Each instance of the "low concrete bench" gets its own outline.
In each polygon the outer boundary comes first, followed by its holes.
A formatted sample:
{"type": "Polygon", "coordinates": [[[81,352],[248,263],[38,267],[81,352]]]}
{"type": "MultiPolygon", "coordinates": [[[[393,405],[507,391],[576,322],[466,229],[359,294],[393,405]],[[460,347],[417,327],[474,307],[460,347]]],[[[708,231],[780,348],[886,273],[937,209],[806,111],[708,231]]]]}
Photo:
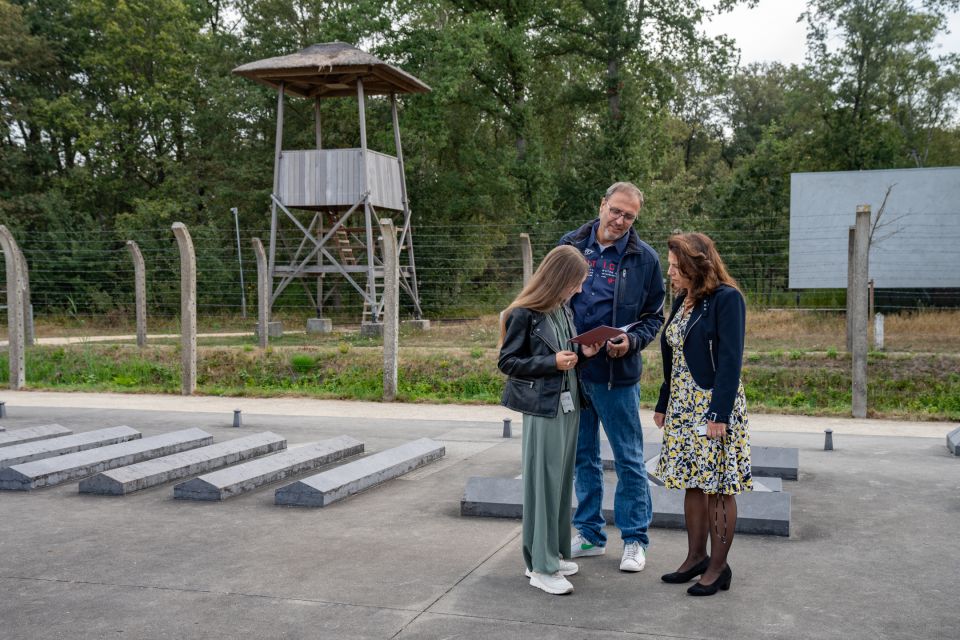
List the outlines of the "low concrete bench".
{"type": "Polygon", "coordinates": [[[141,433],[127,426],[118,426],[37,441],[11,446],[0,450],[0,469],[36,460],[55,457],[124,442],[141,438],[141,433]]]}
{"type": "Polygon", "coordinates": [[[423,438],[366,457],[320,473],[280,488],[275,493],[275,504],[295,506],[322,507],[402,475],[443,457],[446,448],[429,438],[423,438]]]}
{"type": "Polygon", "coordinates": [[[960,456],[960,427],[947,434],[946,441],[948,450],[956,456],[960,456]]]}
{"type": "Polygon", "coordinates": [[[268,432],[247,436],[106,471],[79,482],[79,492],[106,495],[123,495],[190,476],[218,469],[248,459],[285,449],[287,441],[283,436],[268,432]]]}
{"type": "Polygon", "coordinates": [[[349,436],[339,436],[334,438],[291,449],[232,467],[197,477],[174,487],[174,498],[207,501],[220,501],[253,490],[259,487],[330,463],[363,452],[364,443],[349,436]]]}
{"type": "MultiPolygon", "coordinates": [[[[511,478],[496,478],[470,477],[467,483],[461,503],[461,515],[468,516],[522,518],[522,481],[511,478]]],[[[789,493],[779,492],[748,492],[737,496],[738,519],[735,531],[739,533],[789,536],[789,529],[791,510],[791,497],[789,493]]],[[[683,512],[684,491],[669,489],[651,484],[650,489],[653,506],[653,519],[650,526],[661,528],[680,528],[684,527],[683,512]]],[[[614,522],[613,503],[616,484],[604,483],[603,515],[608,522],[614,522]]]]}
{"type": "Polygon", "coordinates": [[[191,428],[65,455],[20,464],[0,470],[0,490],[25,490],[54,485],[88,476],[109,469],[125,466],[150,459],[211,444],[213,439],[211,435],[197,428],[191,428]]]}
{"type": "Polygon", "coordinates": [[[50,424],[24,428],[11,431],[4,433],[0,433],[0,448],[51,438],[69,435],[74,432],[58,424],[50,424]]]}
{"type": "MultiPolygon", "coordinates": [[[[787,480],[798,480],[799,450],[795,448],[771,447],[762,447],[752,446],[751,451],[751,463],[753,475],[765,477],[777,477],[787,480]]],[[[601,459],[604,470],[614,470],[613,454],[608,441],[602,439],[600,445],[601,459]]],[[[658,442],[645,443],[644,450],[644,459],[648,461],[660,454],[662,444],[658,442]]]]}

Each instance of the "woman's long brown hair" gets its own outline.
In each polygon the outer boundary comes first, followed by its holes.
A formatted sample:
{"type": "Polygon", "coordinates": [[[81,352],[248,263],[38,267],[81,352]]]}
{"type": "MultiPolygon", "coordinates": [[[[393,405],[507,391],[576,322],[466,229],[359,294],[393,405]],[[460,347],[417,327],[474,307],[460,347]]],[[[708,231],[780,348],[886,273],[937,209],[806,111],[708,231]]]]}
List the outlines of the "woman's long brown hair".
{"type": "Polygon", "coordinates": [[[739,289],[736,280],[730,275],[711,238],[703,233],[695,233],[676,234],[670,237],[667,242],[669,251],[675,256],[679,270],[683,276],[690,280],[691,284],[686,294],[691,303],[696,303],[711,293],[721,284],[739,289]]]}
{"type": "Polygon", "coordinates": [[[512,303],[501,313],[500,328],[500,339],[502,343],[506,331],[505,326],[506,320],[515,308],[521,307],[544,313],[550,312],[561,306],[571,290],[581,283],[587,274],[589,266],[583,255],[572,245],[563,245],[552,250],[546,255],[529,281],[512,303]]]}

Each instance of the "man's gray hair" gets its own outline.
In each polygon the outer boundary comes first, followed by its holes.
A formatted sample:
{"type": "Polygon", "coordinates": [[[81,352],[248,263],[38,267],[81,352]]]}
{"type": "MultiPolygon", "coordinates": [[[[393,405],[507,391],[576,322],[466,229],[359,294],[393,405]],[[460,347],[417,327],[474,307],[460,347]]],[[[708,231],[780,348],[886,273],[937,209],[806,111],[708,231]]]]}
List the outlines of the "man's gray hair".
{"type": "Polygon", "coordinates": [[[631,182],[621,181],[613,184],[606,190],[604,199],[609,199],[614,194],[618,192],[625,192],[637,198],[639,202],[640,208],[642,208],[644,204],[644,194],[638,187],[631,182]]]}

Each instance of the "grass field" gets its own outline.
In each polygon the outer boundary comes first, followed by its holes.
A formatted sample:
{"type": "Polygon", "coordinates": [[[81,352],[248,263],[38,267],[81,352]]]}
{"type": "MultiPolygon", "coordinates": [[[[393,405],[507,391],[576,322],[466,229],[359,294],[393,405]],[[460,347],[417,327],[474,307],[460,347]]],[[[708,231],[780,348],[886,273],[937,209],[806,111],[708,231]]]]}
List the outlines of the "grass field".
{"type": "MultiPolygon", "coordinates": [[[[288,333],[263,352],[256,347],[253,336],[201,338],[198,361],[198,392],[203,394],[268,396],[287,395],[378,400],[382,389],[382,347],[379,340],[361,338],[355,329],[322,336],[288,333]]],[[[755,410],[818,415],[849,415],[851,365],[844,347],[845,331],[842,315],[760,311],[750,313],[743,376],[749,404],[755,410]]],[[[868,401],[871,416],[960,420],[960,312],[927,312],[887,317],[885,351],[870,353],[868,401]]],[[[413,402],[498,403],[503,379],[496,369],[498,329],[494,316],[463,322],[435,322],[428,332],[402,331],[398,399],[413,402]]],[[[177,339],[154,340],[142,351],[129,341],[31,347],[27,354],[27,387],[66,390],[179,393],[179,347],[177,339]]],[[[641,385],[644,404],[654,401],[662,377],[659,349],[653,344],[644,354],[645,366],[641,385]]],[[[0,355],[0,384],[7,381],[6,353],[0,355]]],[[[39,324],[38,335],[51,334],[56,325],[39,324]]],[[[224,320],[223,330],[241,329],[224,320]]]]}

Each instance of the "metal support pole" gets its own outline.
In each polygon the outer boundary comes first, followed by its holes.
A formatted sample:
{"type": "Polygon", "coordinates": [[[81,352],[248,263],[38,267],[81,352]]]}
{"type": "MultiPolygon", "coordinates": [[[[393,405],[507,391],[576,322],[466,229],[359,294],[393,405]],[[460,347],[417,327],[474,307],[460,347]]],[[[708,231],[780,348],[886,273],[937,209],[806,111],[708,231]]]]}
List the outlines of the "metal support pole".
{"type": "Polygon", "coordinates": [[[831,428],[827,428],[824,432],[825,433],[824,450],[827,451],[833,451],[833,440],[832,436],[833,432],[831,428]]]}
{"type": "Polygon", "coordinates": [[[868,273],[869,236],[871,212],[870,205],[861,205],[857,207],[856,219],[854,269],[854,280],[852,290],[849,294],[852,298],[851,312],[852,346],[853,355],[852,362],[852,413],[854,418],[865,418],[867,414],[867,396],[868,308],[868,293],[867,289],[868,273]]]}
{"type": "Polygon", "coordinates": [[[241,308],[242,318],[246,320],[247,314],[244,280],[243,276],[242,257],[238,216],[238,208],[234,206],[231,210],[235,219],[236,239],[237,245],[239,270],[241,293],[241,308]]]}
{"type": "Polygon", "coordinates": [[[512,432],[511,425],[512,427],[512,422],[510,418],[503,418],[503,425],[502,438],[512,438],[512,432]]]}
{"type": "Polygon", "coordinates": [[[180,319],[181,329],[182,395],[192,395],[196,389],[196,350],[197,340],[196,309],[196,259],[194,247],[187,227],[178,221],[171,226],[176,237],[180,252],[181,299],[181,315],[180,319]]]}

